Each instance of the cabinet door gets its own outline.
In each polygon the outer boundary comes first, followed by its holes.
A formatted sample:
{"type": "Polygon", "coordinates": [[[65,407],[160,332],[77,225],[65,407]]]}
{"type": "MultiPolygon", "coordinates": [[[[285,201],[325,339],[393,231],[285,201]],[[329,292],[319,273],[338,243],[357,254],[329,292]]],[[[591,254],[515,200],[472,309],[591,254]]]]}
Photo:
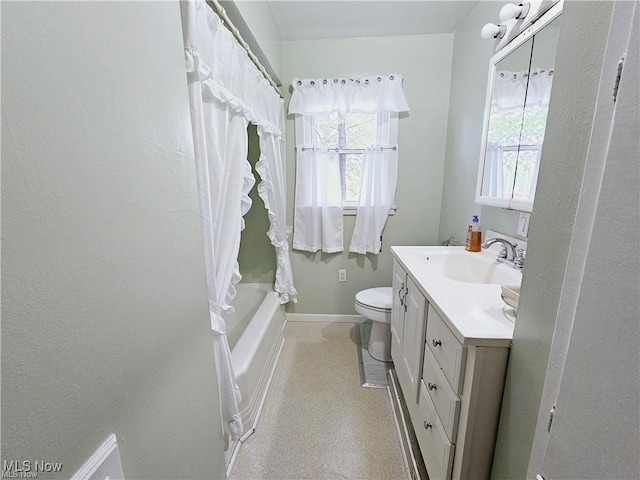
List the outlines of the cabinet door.
{"type": "Polygon", "coordinates": [[[405,293],[406,281],[407,275],[400,265],[394,260],[392,287],[393,296],[392,300],[391,323],[390,327],[392,338],[392,357],[394,349],[395,351],[401,350],[403,337],[404,319],[404,305],[401,300],[405,293]]]}
{"type": "Polygon", "coordinates": [[[426,300],[411,279],[407,277],[407,293],[405,300],[406,307],[402,346],[404,368],[409,375],[410,387],[410,392],[405,392],[406,396],[411,398],[414,403],[418,401],[419,388],[423,359],[423,353],[425,329],[426,324],[425,319],[426,300]]]}

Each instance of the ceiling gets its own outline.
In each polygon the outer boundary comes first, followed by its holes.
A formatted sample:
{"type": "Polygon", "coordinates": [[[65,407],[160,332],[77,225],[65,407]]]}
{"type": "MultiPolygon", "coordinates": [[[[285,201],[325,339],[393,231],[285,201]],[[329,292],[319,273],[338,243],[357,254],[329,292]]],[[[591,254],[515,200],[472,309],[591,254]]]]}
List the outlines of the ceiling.
{"type": "Polygon", "coordinates": [[[281,40],[302,40],[424,34],[452,33],[478,2],[462,0],[355,0],[269,0],[267,4],[280,31],[281,40]]]}

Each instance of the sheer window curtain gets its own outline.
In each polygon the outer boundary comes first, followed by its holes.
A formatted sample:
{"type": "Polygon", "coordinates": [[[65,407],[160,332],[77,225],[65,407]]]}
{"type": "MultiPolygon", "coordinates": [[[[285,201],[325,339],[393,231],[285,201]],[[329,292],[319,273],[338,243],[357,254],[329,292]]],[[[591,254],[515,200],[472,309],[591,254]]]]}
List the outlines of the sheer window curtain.
{"type": "MultiPolygon", "coordinates": [[[[182,18],[188,88],[191,114],[200,207],[203,225],[203,242],[215,365],[220,399],[221,416],[224,433],[237,441],[244,431],[238,408],[241,396],[236,380],[226,333],[226,326],[222,314],[233,311],[232,302],[236,294],[235,286],[241,278],[237,261],[241,234],[244,224],[243,216],[252,205],[248,194],[255,182],[247,156],[248,145],[247,128],[249,122],[257,124],[262,138],[273,138],[272,142],[281,142],[284,112],[282,100],[274,91],[215,13],[201,0],[185,0],[180,3],[182,18]]],[[[264,157],[262,189],[271,222],[270,237],[277,242],[279,283],[283,291],[281,301],[295,298],[290,266],[285,265],[288,261],[288,251],[280,244],[286,241],[286,227],[284,221],[284,174],[277,164],[283,162],[276,148],[268,148],[269,141],[261,142],[264,157]]]]}
{"type": "Polygon", "coordinates": [[[499,110],[522,109],[526,98],[526,106],[539,106],[548,107],[549,105],[554,69],[539,68],[528,71],[497,71],[495,77],[494,86],[493,107],[499,110]]]}
{"type": "Polygon", "coordinates": [[[498,197],[502,198],[505,194],[504,183],[503,153],[500,145],[494,142],[487,142],[483,187],[482,194],[494,197],[498,197]]]}
{"type": "Polygon", "coordinates": [[[339,155],[336,149],[315,147],[315,124],[313,116],[298,116],[295,123],[296,133],[296,175],[293,249],[315,252],[321,250],[328,253],[343,251],[343,241],[342,202],[339,155]]]}
{"type": "Polygon", "coordinates": [[[379,253],[381,249],[381,236],[394,202],[397,181],[398,149],[397,143],[390,144],[391,140],[397,140],[398,120],[398,113],[385,111],[378,115],[378,145],[366,149],[363,158],[363,167],[361,187],[354,230],[349,251],[357,254],[379,253]]]}
{"type": "Polygon", "coordinates": [[[293,248],[314,252],[320,250],[330,253],[344,251],[342,197],[339,152],[337,148],[317,145],[314,119],[317,114],[346,113],[353,112],[378,114],[378,123],[376,143],[365,150],[363,157],[363,175],[355,227],[349,250],[355,253],[380,253],[380,238],[395,197],[398,155],[397,135],[398,113],[409,110],[402,87],[402,77],[396,74],[355,79],[332,78],[322,79],[294,79],[292,96],[289,107],[289,114],[295,114],[296,144],[296,179],[294,237],[293,248]]]}

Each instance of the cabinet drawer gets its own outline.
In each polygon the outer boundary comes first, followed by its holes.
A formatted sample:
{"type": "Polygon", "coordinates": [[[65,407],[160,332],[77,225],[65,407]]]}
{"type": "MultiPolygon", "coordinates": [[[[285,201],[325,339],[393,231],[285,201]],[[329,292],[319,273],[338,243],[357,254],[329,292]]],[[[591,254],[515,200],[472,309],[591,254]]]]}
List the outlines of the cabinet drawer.
{"type": "Polygon", "coordinates": [[[463,389],[464,371],[466,356],[466,349],[455,337],[435,310],[429,305],[427,321],[427,325],[426,342],[429,349],[433,354],[442,370],[456,393],[461,394],[463,389]]]}
{"type": "Polygon", "coordinates": [[[456,439],[458,418],[460,406],[460,400],[458,396],[451,387],[444,374],[438,365],[435,358],[429,349],[425,347],[423,370],[423,387],[428,394],[434,405],[437,413],[442,423],[448,438],[451,443],[455,443],[456,439]]]}
{"type": "Polygon", "coordinates": [[[453,460],[453,455],[455,446],[448,442],[446,435],[442,427],[437,414],[423,383],[421,383],[420,395],[418,409],[422,424],[418,425],[414,425],[417,439],[427,468],[427,472],[431,480],[449,479],[451,475],[453,460]]]}

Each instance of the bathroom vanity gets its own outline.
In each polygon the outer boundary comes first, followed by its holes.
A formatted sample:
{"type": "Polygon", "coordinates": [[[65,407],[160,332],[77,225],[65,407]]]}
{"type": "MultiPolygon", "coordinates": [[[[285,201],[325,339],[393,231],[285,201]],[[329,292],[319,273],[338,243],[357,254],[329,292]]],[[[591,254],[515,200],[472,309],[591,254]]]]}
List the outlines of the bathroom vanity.
{"type": "Polygon", "coordinates": [[[514,325],[505,314],[505,304],[501,299],[501,285],[520,285],[522,271],[497,263],[494,248],[478,253],[466,252],[463,247],[391,247],[393,258],[392,353],[396,375],[427,472],[431,479],[476,479],[489,478],[492,462],[508,358],[514,325]]]}

